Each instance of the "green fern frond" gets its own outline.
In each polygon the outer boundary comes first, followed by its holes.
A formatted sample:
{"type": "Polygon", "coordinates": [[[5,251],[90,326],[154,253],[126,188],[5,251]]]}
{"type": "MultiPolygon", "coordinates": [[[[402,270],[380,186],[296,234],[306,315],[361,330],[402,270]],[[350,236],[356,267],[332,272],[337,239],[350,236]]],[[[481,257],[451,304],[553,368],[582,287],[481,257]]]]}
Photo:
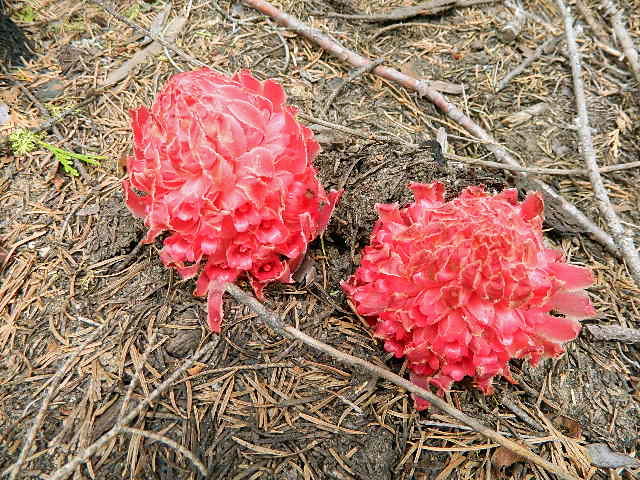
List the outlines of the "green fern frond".
{"type": "Polygon", "coordinates": [[[55,159],[61,164],[65,173],[74,176],[78,176],[79,172],[73,165],[73,158],[95,166],[100,164],[98,160],[104,159],[107,157],[88,154],[81,154],[62,149],[42,140],[39,136],[25,129],[19,129],[12,133],[9,138],[12,151],[17,155],[24,155],[33,151],[38,146],[45,148],[53,154],[55,159]]]}

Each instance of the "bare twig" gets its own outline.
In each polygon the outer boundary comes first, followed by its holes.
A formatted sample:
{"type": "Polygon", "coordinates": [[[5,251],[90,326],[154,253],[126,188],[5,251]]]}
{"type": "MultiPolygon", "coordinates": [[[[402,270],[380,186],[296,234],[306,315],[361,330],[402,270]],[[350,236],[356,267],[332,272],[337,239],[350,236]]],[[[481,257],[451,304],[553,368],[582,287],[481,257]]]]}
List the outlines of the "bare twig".
{"type": "MultiPolygon", "coordinates": [[[[386,79],[400,84],[409,89],[416,91],[421,97],[425,97],[429,100],[442,112],[485,144],[486,148],[492,152],[500,161],[510,165],[520,167],[519,163],[482,128],[474,122],[455,106],[447,101],[441,94],[429,86],[428,82],[418,80],[394,69],[383,66],[377,66],[373,72],[386,79]]],[[[242,0],[245,4],[269,16],[282,25],[292,30],[315,43],[338,58],[355,66],[364,66],[372,61],[348,49],[318,30],[305,25],[294,17],[279,10],[269,3],[263,0],[242,0]]],[[[528,179],[526,173],[520,173],[521,177],[525,178],[528,183],[542,192],[547,200],[551,200],[557,207],[558,211],[570,218],[617,257],[621,254],[611,236],[601,229],[590,219],[547,184],[535,178],[528,179]]]]}
{"type": "Polygon", "coordinates": [[[48,409],[49,404],[53,401],[57,393],[58,387],[63,376],[67,373],[74,362],[77,361],[79,356],[87,345],[95,340],[98,336],[104,332],[106,324],[95,330],[66,361],[62,367],[56,373],[51,380],[47,393],[44,397],[39,410],[27,435],[17,460],[14,464],[3,472],[1,477],[9,473],[9,480],[15,480],[20,472],[21,468],[30,452],[35,440],[36,435],[43,421],[48,409]]]}
{"type": "Polygon", "coordinates": [[[360,358],[342,352],[318,340],[291,326],[285,325],[275,313],[269,310],[257,300],[238,287],[232,284],[226,284],[225,288],[238,302],[251,308],[261,320],[282,336],[298,340],[315,349],[329,355],[339,361],[350,366],[357,366],[377,377],[381,377],[394,383],[404,389],[421,397],[443,412],[470,427],[475,431],[537,465],[565,480],[578,480],[574,476],[552,463],[535,454],[528,449],[498,433],[452,406],[436,395],[422,388],[384,368],[380,367],[360,358]]]}
{"type": "Polygon", "coordinates": [[[519,36],[526,21],[526,15],[521,5],[516,4],[511,18],[499,31],[499,36],[502,41],[508,43],[513,42],[519,36]]]}
{"type": "Polygon", "coordinates": [[[627,235],[621,222],[612,205],[599,172],[590,129],[583,82],[581,77],[582,73],[581,63],[573,27],[573,19],[569,10],[563,0],[556,0],[564,20],[568,52],[572,69],[574,89],[578,116],[577,121],[578,132],[582,151],[589,174],[590,180],[593,187],[598,207],[605,219],[620,250],[630,274],[638,286],[640,286],[640,257],[631,237],[627,235]]]}
{"type": "MultiPolygon", "coordinates": [[[[133,362],[133,366],[135,373],[129,385],[117,418],[117,424],[122,424],[122,420],[129,406],[129,402],[138,383],[143,381],[142,377],[143,372],[139,370],[136,362],[133,362]]],[[[155,340],[157,332],[157,329],[151,328],[151,335],[147,342],[146,347],[139,364],[143,367],[147,361],[149,355],[156,345],[155,344],[155,340]]],[[[162,323],[168,314],[168,305],[162,305],[159,315],[163,317],[158,323],[157,320],[157,315],[152,324],[162,323]]]]}
{"type": "MultiPolygon", "coordinates": [[[[285,53],[285,62],[283,67],[280,72],[280,75],[285,75],[289,67],[291,60],[291,56],[288,45],[286,40],[280,31],[279,31],[277,26],[272,26],[273,31],[276,35],[280,41],[280,45],[272,48],[263,53],[261,57],[260,57],[251,65],[251,69],[255,69],[259,65],[265,60],[272,57],[273,53],[283,48],[285,53]]],[[[271,19],[267,19],[270,25],[272,25],[271,19]]]]}
{"type": "Polygon", "coordinates": [[[207,478],[208,473],[206,468],[198,458],[190,451],[170,438],[160,435],[156,433],[135,428],[125,427],[121,427],[121,431],[124,433],[128,433],[134,435],[140,435],[157,442],[163,443],[169,447],[180,453],[191,461],[194,466],[196,466],[199,471],[204,478],[207,478]]]}
{"type": "Polygon", "coordinates": [[[609,54],[619,58],[623,56],[621,52],[614,48],[609,43],[610,39],[609,36],[595,18],[589,6],[581,0],[576,0],[576,6],[597,38],[594,43],[597,46],[609,54]]]}
{"type": "Polygon", "coordinates": [[[312,12],[311,15],[332,18],[338,18],[368,22],[372,23],[377,22],[399,21],[422,15],[434,15],[455,7],[465,7],[485,3],[492,3],[497,0],[433,0],[414,6],[404,7],[400,7],[383,14],[361,15],[356,15],[333,13],[328,13],[312,12]]]}
{"type": "Polygon", "coordinates": [[[197,66],[211,68],[206,64],[176,47],[175,45],[165,40],[148,29],[142,27],[116,12],[113,8],[104,1],[100,0],[89,0],[98,5],[109,14],[138,32],[148,37],[185,60],[197,66]]]}
{"type": "Polygon", "coordinates": [[[285,55],[285,62],[283,67],[280,71],[281,75],[285,75],[289,68],[291,60],[291,56],[289,48],[286,40],[280,31],[274,26],[274,30],[276,35],[280,41],[284,49],[285,55]]]}
{"type": "Polygon", "coordinates": [[[542,54],[561,40],[562,36],[559,36],[550,38],[541,45],[529,56],[520,64],[506,75],[499,83],[496,87],[496,92],[498,92],[505,88],[511,81],[514,78],[523,72],[529,65],[542,56],[542,54]]]}
{"type": "MultiPolygon", "coordinates": [[[[446,159],[472,165],[477,165],[492,168],[515,172],[522,172],[531,174],[542,175],[589,176],[589,171],[585,169],[558,169],[515,166],[502,163],[460,156],[442,151],[443,155],[446,159]]],[[[399,144],[412,149],[418,149],[419,145],[405,142],[403,139],[396,137],[379,135],[358,130],[311,116],[299,112],[297,116],[302,119],[312,123],[327,127],[345,134],[371,141],[391,142],[399,144]]],[[[600,173],[607,173],[625,170],[629,169],[640,168],[640,161],[630,162],[610,165],[598,168],[600,173]]],[[[128,255],[135,255],[133,252],[128,255]]]]}
{"type": "Polygon", "coordinates": [[[576,6],[593,32],[600,41],[605,44],[608,44],[610,39],[608,35],[602,27],[596,20],[590,7],[582,0],[576,0],[576,6]]]}
{"type": "Polygon", "coordinates": [[[325,117],[327,112],[335,99],[346,85],[352,82],[357,78],[365,73],[369,73],[376,67],[382,64],[385,59],[380,58],[358,68],[349,74],[347,78],[339,84],[327,99],[319,114],[320,117],[325,117]]]}
{"type": "Polygon", "coordinates": [[[440,25],[436,23],[420,22],[402,22],[388,25],[379,29],[371,36],[370,40],[374,40],[381,35],[395,29],[410,27],[434,28],[438,28],[440,25]]]}
{"type": "Polygon", "coordinates": [[[391,142],[403,144],[407,144],[402,139],[395,137],[380,135],[354,129],[305,114],[301,112],[298,112],[297,117],[310,122],[333,129],[345,134],[355,136],[367,140],[374,141],[391,142]]]}
{"type": "MultiPolygon", "coordinates": [[[[121,66],[109,73],[103,84],[104,87],[109,87],[114,85],[124,79],[135,69],[140,65],[145,63],[148,59],[159,55],[163,50],[163,46],[155,40],[153,42],[137,52],[130,58],[124,62],[121,66]]],[[[187,22],[187,18],[183,16],[176,16],[169,24],[163,37],[168,42],[174,42],[181,30],[187,22]]]]}
{"type": "Polygon", "coordinates": [[[501,399],[501,403],[512,412],[519,418],[524,422],[531,427],[536,431],[541,432],[545,430],[543,426],[538,422],[531,417],[526,411],[517,404],[512,396],[508,395],[504,395],[501,399]]]}
{"type": "Polygon", "coordinates": [[[602,3],[602,7],[611,17],[611,21],[615,35],[623,49],[625,57],[637,81],[640,82],[640,64],[637,51],[634,45],[633,40],[625,27],[623,17],[623,11],[617,6],[613,0],[604,0],[602,3]]]}
{"type": "Polygon", "coordinates": [[[127,425],[142,412],[142,410],[154,401],[165,391],[173,385],[187,369],[191,367],[193,363],[206,356],[216,347],[217,342],[210,342],[190,359],[186,360],[179,368],[164,381],[133,409],[129,413],[121,422],[117,424],[97,440],[90,445],[79,455],[49,476],[47,480],[61,480],[66,478],[80,465],[85,462],[112,439],[117,435],[122,432],[122,428],[127,425]]]}
{"type": "Polygon", "coordinates": [[[640,329],[629,328],[615,325],[589,325],[585,328],[598,340],[608,340],[619,341],[625,343],[640,343],[640,329]]]}
{"type": "MultiPolygon", "coordinates": [[[[454,154],[444,153],[444,156],[448,159],[468,164],[476,165],[516,172],[523,172],[538,175],[556,175],[579,176],[589,176],[589,171],[585,169],[560,169],[546,168],[524,167],[518,167],[495,162],[472,158],[459,156],[454,154]]],[[[627,169],[640,168],[640,161],[632,162],[601,167],[597,170],[601,173],[608,173],[627,169]]]]}

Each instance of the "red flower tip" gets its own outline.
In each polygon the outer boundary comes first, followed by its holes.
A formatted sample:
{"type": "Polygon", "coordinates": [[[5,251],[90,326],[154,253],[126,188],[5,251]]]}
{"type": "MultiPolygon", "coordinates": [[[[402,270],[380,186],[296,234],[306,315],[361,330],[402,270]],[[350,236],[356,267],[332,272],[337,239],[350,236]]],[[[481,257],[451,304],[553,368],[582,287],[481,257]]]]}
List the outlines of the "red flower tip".
{"type": "MultiPolygon", "coordinates": [[[[341,285],[359,313],[369,321],[378,337],[385,341],[385,349],[399,358],[406,356],[411,380],[422,387],[433,385],[441,393],[466,376],[471,377],[476,387],[486,393],[492,393],[492,379],[499,374],[511,381],[508,364],[510,358],[529,358],[534,365],[540,358],[558,356],[564,352],[562,344],[576,338],[580,330],[579,320],[594,316],[595,311],[584,289],[594,282],[590,269],[566,264],[561,252],[544,248],[542,232],[543,199],[539,193],[531,193],[520,203],[514,188],[492,196],[479,187],[469,187],[449,203],[444,201],[444,186],[436,181],[428,185],[411,183],[415,202],[403,208],[393,205],[378,205],[379,218],[356,273],[341,285]]],[[[429,406],[423,399],[416,399],[416,408],[421,409],[429,406]]]]}
{"type": "Polygon", "coordinates": [[[134,153],[126,162],[130,179],[123,181],[124,198],[133,214],[143,218],[149,229],[144,241],[151,242],[162,233],[168,230],[160,256],[166,266],[176,268],[184,279],[198,275],[195,295],[208,295],[208,324],[213,331],[221,331],[223,283],[233,282],[243,273],[247,275],[257,295],[272,281],[292,282],[291,274],[304,256],[308,244],[325,229],[341,192],[325,192],[318,180],[312,162],[320,148],[311,130],[296,121],[294,108],[286,104],[286,96],[281,86],[273,80],[259,81],[247,70],[229,77],[206,68],[174,75],[158,95],[151,109],[143,107],[130,112],[134,139],[134,153]]]}

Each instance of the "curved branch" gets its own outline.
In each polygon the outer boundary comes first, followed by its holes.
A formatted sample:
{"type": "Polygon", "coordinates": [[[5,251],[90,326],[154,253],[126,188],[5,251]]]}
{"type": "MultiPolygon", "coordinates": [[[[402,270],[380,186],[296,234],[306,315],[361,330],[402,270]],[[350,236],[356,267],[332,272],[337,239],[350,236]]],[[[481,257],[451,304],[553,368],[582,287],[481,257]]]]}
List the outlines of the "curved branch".
{"type": "Polygon", "coordinates": [[[318,340],[291,326],[286,325],[270,310],[253,297],[235,285],[231,284],[226,284],[225,288],[238,302],[251,308],[258,316],[264,322],[280,335],[291,339],[298,340],[313,348],[329,355],[339,361],[350,366],[359,366],[375,376],[384,378],[412,393],[421,397],[443,412],[458,420],[484,436],[544,469],[557,475],[561,480],[579,480],[561,468],[537,455],[514,441],[509,439],[450,405],[441,398],[384,368],[375,365],[367,361],[340,351],[318,340]]]}
{"type": "Polygon", "coordinates": [[[572,71],[577,110],[577,126],[582,152],[595,195],[597,206],[605,219],[620,250],[628,270],[636,285],[640,286],[640,257],[633,240],[626,232],[612,204],[599,171],[589,123],[584,86],[581,78],[582,74],[580,55],[577,48],[575,32],[573,26],[573,19],[570,11],[563,0],[556,0],[564,20],[567,45],[572,71]]]}
{"type": "MultiPolygon", "coordinates": [[[[494,140],[490,134],[468,117],[454,105],[448,102],[445,97],[431,87],[429,81],[419,80],[388,67],[380,65],[372,71],[381,77],[417,92],[420,97],[425,97],[435,105],[439,110],[461,126],[478,139],[485,143],[486,148],[494,154],[499,161],[510,165],[520,167],[519,162],[494,140]]],[[[339,59],[356,67],[362,67],[370,63],[371,59],[365,57],[346,48],[320,31],[304,24],[294,17],[280,10],[264,0],[242,0],[247,5],[274,19],[279,24],[295,32],[316,44],[339,59]]],[[[518,175],[538,189],[549,199],[553,201],[559,210],[566,216],[571,218],[615,256],[620,257],[620,251],[610,235],[600,228],[596,224],[577,208],[554,190],[551,186],[535,178],[530,178],[525,172],[518,175]]]]}

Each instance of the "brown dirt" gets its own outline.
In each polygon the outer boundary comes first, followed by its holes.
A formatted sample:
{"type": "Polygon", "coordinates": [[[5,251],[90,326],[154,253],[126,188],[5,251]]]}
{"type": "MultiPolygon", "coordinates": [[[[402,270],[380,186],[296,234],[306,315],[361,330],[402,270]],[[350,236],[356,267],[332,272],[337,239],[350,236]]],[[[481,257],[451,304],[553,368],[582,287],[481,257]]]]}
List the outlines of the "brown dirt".
{"type": "MultiPolygon", "coordinates": [[[[233,301],[225,299],[225,322],[221,337],[207,331],[204,300],[192,297],[193,281],[184,282],[162,266],[157,254],[160,243],[136,249],[144,228],[125,208],[120,191],[121,157],[132,151],[127,109],[151,102],[155,93],[176,68],[194,69],[188,60],[173,54],[148,59],[128,77],[58,124],[59,134],[47,129],[45,140],[62,148],[108,156],[99,167],[85,166],[86,176],[67,177],[44,149],[16,157],[4,146],[0,154],[0,266],[0,370],[0,470],[10,467],[17,459],[51,378],[73,357],[37,431],[32,460],[23,466],[22,477],[50,475],[115,425],[131,382],[137,378],[128,410],[150,394],[189,357],[207,346],[216,347],[144,410],[131,426],[168,437],[203,461],[211,479],[437,479],[449,465],[451,478],[490,478],[492,447],[484,438],[436,411],[416,413],[407,394],[391,383],[370,378],[304,346],[279,337],[233,301]]],[[[560,35],[563,25],[552,2],[526,1],[526,10],[548,20],[547,26],[530,19],[515,43],[503,43],[497,33],[511,10],[502,5],[486,4],[408,20],[423,23],[374,33],[389,25],[308,15],[310,11],[370,14],[417,1],[334,0],[329,2],[279,0],[273,4],[339,39],[345,46],[412,75],[464,86],[464,93],[448,97],[529,167],[582,168],[574,120],[575,110],[570,69],[563,44],[542,56],[498,94],[494,85],[549,36],[547,27],[560,35]],[[507,117],[543,100],[548,110],[517,125],[507,117]]],[[[267,305],[312,336],[335,347],[404,374],[402,363],[390,358],[348,308],[338,283],[353,272],[376,218],[375,203],[411,201],[407,182],[442,181],[451,197],[469,185],[484,184],[491,192],[518,185],[509,173],[450,162],[445,168],[435,163],[429,150],[355,137],[311,123],[324,147],[315,164],[326,188],[344,187],[345,193],[322,240],[311,244],[308,282],[267,288],[267,305]]],[[[519,440],[537,439],[530,448],[584,478],[613,478],[607,470],[586,466],[579,453],[582,446],[603,441],[616,451],[633,455],[640,446],[640,352],[637,345],[595,341],[585,330],[563,358],[536,367],[513,361],[519,386],[498,379],[495,395],[485,397],[462,381],[446,397],[452,405],[519,440]],[[506,406],[510,397],[542,428],[537,429],[506,406]],[[555,427],[568,435],[559,440],[555,427]]],[[[0,84],[0,101],[12,106],[12,120],[0,128],[0,135],[46,122],[46,116],[13,81],[20,80],[48,112],[57,113],[84,100],[92,88],[141,48],[137,34],[97,5],[60,0],[28,0],[37,16],[24,26],[31,34],[38,57],[0,84]]],[[[351,73],[350,68],[289,31],[279,30],[292,56],[288,63],[272,23],[238,2],[196,2],[177,43],[182,50],[225,73],[250,67],[259,78],[275,77],[284,84],[291,102],[308,115],[319,115],[332,91],[351,73]]],[[[444,125],[452,154],[479,158],[487,154],[483,146],[441,114],[428,101],[368,73],[347,84],[330,106],[324,119],[363,132],[420,144],[444,125]]],[[[590,28],[585,25],[581,44],[595,145],[601,166],[638,160],[638,89],[625,62],[601,51],[590,28]]],[[[549,243],[564,250],[571,261],[593,267],[597,280],[590,292],[600,316],[585,323],[639,326],[640,291],[620,263],[551,208],[546,211],[549,243]]],[[[179,451],[160,442],[128,433],[117,435],[76,471],[75,478],[196,478],[195,468],[179,451]]],[[[606,174],[605,182],[620,214],[639,242],[640,175],[638,169],[606,174]]],[[[592,218],[599,217],[588,179],[576,176],[545,176],[546,180],[592,218]]],[[[147,28],[164,4],[139,0],[122,3],[117,11],[147,28]]],[[[492,473],[493,478],[543,478],[536,467],[520,463],[492,473]]],[[[640,45],[640,21],[629,15],[629,30],[640,45]]],[[[187,1],[174,2],[170,17],[180,14],[187,1]]],[[[637,12],[638,2],[620,2],[626,12],[637,12]]],[[[595,2],[588,2],[607,31],[595,2]]]]}

